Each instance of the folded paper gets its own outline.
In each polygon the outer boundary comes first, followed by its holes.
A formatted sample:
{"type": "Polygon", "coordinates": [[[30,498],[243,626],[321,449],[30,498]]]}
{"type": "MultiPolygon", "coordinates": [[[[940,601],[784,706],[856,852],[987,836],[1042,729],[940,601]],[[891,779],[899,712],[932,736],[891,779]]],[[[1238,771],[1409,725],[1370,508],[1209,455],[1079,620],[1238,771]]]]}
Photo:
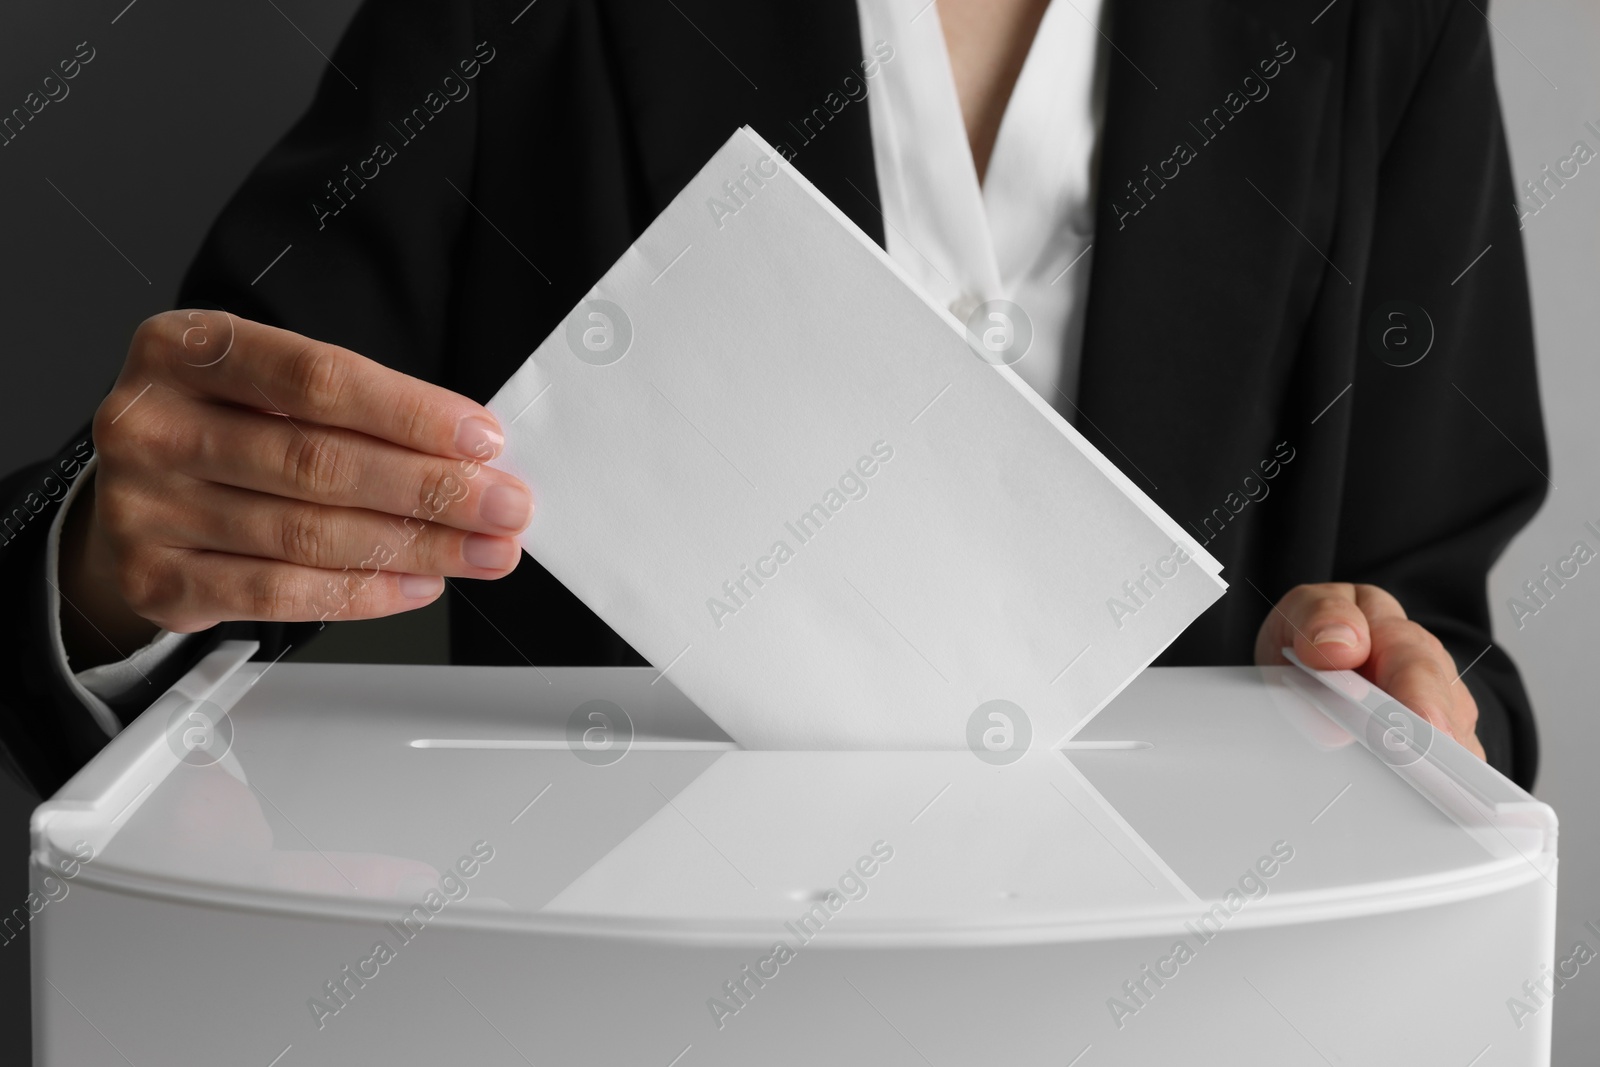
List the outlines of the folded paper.
{"type": "Polygon", "coordinates": [[[969,330],[919,290],[880,249],[748,127],[735,133],[489,403],[509,434],[501,466],[528,482],[538,504],[522,545],[742,745],[769,748],[970,748],[992,760],[1070,734],[1129,682],[1225,589],[1215,561],[1011,371],[1005,351],[1026,329],[1025,313],[1003,308],[969,330]]]}

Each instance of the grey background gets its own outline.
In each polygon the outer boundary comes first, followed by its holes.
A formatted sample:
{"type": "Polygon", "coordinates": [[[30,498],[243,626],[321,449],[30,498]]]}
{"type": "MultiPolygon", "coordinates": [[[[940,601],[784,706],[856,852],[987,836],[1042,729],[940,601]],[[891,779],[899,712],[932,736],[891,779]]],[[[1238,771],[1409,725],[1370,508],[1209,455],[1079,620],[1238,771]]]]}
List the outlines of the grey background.
{"type": "MultiPolygon", "coordinates": [[[[55,451],[86,420],[118,369],[131,331],[142,318],[171,305],[180,276],[213,217],[253,164],[302,110],[358,0],[249,0],[228,4],[176,0],[96,0],[8,7],[0,16],[0,112],[7,112],[84,39],[97,50],[62,102],[50,104],[0,156],[0,321],[5,329],[4,389],[0,391],[0,469],[10,469],[55,451]]],[[[1600,541],[1583,523],[1600,524],[1600,427],[1592,403],[1600,393],[1600,362],[1593,357],[1600,322],[1600,171],[1600,162],[1583,168],[1524,228],[1529,255],[1555,491],[1535,522],[1513,543],[1490,580],[1498,634],[1521,666],[1541,719],[1545,748],[1538,793],[1563,817],[1561,899],[1556,939],[1562,956],[1579,938],[1600,949],[1582,924],[1600,920],[1600,823],[1595,819],[1600,723],[1594,716],[1591,665],[1600,631],[1600,565],[1587,567],[1520,630],[1506,603],[1522,583],[1567,554],[1575,540],[1600,541]]],[[[1579,138],[1600,151],[1600,137],[1583,126],[1600,120],[1600,9],[1589,0],[1500,0],[1491,13],[1498,73],[1519,184],[1566,156],[1579,138]]],[[[391,621],[337,624],[309,653],[330,660],[437,662],[444,658],[442,608],[391,621]]],[[[1555,998],[1556,1064],[1571,1067],[1595,1062],[1600,1032],[1600,976],[1591,964],[1555,998]]],[[[26,895],[27,815],[36,801],[0,778],[0,913],[21,905],[26,895]]],[[[29,992],[25,936],[0,948],[0,1048],[26,1050],[29,992]]],[[[1304,5],[1308,21],[1324,1],[1304,5]]],[[[1500,999],[1483,1010],[1505,1011],[1500,999]]]]}
{"type": "MultiPolygon", "coordinates": [[[[1544,753],[1536,794],[1554,807],[1562,821],[1557,947],[1560,958],[1580,939],[1599,952],[1600,942],[1583,928],[1586,920],[1600,925],[1600,778],[1595,765],[1600,749],[1600,720],[1596,719],[1595,642],[1600,635],[1600,566],[1589,565],[1519,629],[1507,603],[1541,568],[1567,556],[1578,539],[1600,548],[1600,539],[1583,528],[1586,521],[1600,528],[1600,423],[1593,408],[1600,384],[1600,161],[1595,160],[1526,222],[1522,236],[1529,255],[1543,398],[1551,447],[1550,478],[1556,488],[1533,523],[1514,541],[1490,577],[1497,637],[1520,665],[1541,723],[1544,753]]],[[[1510,136],[1513,172],[1519,185],[1570,154],[1577,139],[1600,152],[1600,137],[1583,125],[1600,125],[1600,8],[1590,0],[1509,0],[1492,8],[1498,78],[1510,136]]],[[[1590,965],[1554,999],[1555,1064],[1570,1067],[1600,1062],[1600,974],[1590,965]]],[[[1503,1000],[1485,1010],[1505,1011],[1503,1000]]]]}

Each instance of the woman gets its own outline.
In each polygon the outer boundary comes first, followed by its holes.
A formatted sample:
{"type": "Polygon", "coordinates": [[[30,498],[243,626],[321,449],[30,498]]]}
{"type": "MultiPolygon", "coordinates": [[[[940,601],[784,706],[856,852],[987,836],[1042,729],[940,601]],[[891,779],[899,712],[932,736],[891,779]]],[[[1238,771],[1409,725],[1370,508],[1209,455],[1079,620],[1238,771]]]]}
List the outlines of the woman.
{"type": "Polygon", "coordinates": [[[89,436],[80,433],[49,466],[76,480],[57,500],[34,489],[45,469],[20,470],[4,486],[21,520],[0,563],[0,581],[30,620],[7,665],[20,684],[0,719],[6,751],[36,788],[48,793],[218,639],[253,635],[270,658],[332,619],[371,618],[432,603],[448,578],[479,578],[450,615],[458,662],[630,663],[634,652],[515,545],[535,501],[524,485],[486,468],[458,494],[440,491],[451,469],[496,454],[501,430],[477,402],[489,396],[738,124],[749,123],[955,312],[1001,296],[1025,310],[1039,339],[1017,371],[1225,564],[1232,591],[1174,644],[1160,663],[1274,662],[1287,645],[1313,666],[1353,667],[1526,786],[1537,767],[1531,709],[1513,664],[1490,640],[1484,578],[1495,557],[1538,507],[1547,483],[1525,276],[1484,18],[1467,2],[1349,0],[1293,14],[1263,2],[830,0],[795,8],[544,0],[521,9],[405,0],[363,9],[333,59],[311,111],[257,169],[210,233],[173,312],[143,323],[89,436]],[[381,562],[371,546],[409,516],[419,533],[381,562]],[[350,569],[373,575],[335,600],[328,595],[350,569]]]}

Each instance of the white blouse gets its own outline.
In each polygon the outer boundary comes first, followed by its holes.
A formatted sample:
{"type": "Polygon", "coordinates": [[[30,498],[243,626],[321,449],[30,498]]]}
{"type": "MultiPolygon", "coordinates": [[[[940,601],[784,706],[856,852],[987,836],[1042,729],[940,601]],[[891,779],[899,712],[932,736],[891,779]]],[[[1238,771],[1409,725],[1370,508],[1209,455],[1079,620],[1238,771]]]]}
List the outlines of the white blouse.
{"type": "Polygon", "coordinates": [[[1069,419],[1073,418],[1093,235],[1095,150],[1103,111],[1103,40],[1097,26],[1102,0],[1057,0],[1048,7],[1006,108],[982,186],[973,162],[936,4],[928,0],[857,0],[865,55],[880,41],[895,50],[871,80],[868,99],[875,163],[888,253],[935,298],[965,323],[981,303],[1002,298],[1018,306],[1031,324],[1032,342],[1019,360],[1014,353],[1004,359],[1043,398],[1069,419]]]}

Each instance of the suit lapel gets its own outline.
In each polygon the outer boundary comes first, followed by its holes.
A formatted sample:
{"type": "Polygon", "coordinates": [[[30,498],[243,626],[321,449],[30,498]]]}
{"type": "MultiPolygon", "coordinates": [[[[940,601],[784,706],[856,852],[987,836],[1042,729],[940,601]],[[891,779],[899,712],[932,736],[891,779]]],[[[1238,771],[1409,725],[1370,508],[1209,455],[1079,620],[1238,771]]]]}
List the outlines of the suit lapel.
{"type": "Polygon", "coordinates": [[[635,139],[648,203],[639,206],[641,231],[741,124],[750,124],[880,245],[884,239],[874,171],[858,18],[854,0],[811,0],[803,5],[736,5],[723,0],[678,0],[651,4],[613,3],[605,15],[616,50],[616,90],[623,95],[624,112],[636,118],[635,139]]]}
{"type": "Polygon", "coordinates": [[[1271,450],[1279,404],[1305,322],[1321,287],[1349,285],[1315,250],[1330,248],[1334,175],[1329,108],[1330,66],[1304,30],[1287,40],[1264,19],[1226,0],[1174,3],[1157,0],[1112,0],[1105,117],[1097,190],[1097,222],[1078,396],[1080,429],[1180,522],[1192,527],[1271,450]]]}

